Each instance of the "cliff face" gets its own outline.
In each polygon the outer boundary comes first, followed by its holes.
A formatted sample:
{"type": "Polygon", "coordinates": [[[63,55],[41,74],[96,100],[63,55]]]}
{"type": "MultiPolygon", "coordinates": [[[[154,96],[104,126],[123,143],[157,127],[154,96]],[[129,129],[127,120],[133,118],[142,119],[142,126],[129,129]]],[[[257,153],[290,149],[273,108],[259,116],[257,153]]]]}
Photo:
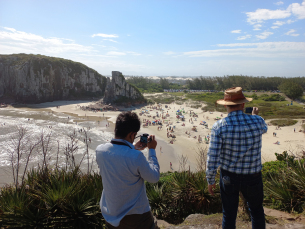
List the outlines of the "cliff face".
{"type": "MultiPolygon", "coordinates": [[[[113,88],[115,96],[110,92],[108,102],[120,95],[124,95],[129,98],[135,99],[137,98],[134,88],[122,81],[113,80],[111,81],[94,70],[80,63],[60,58],[50,57],[39,55],[15,54],[11,55],[0,55],[0,97],[5,96],[13,97],[17,102],[32,103],[37,103],[58,100],[75,98],[94,97],[102,98],[105,94],[106,88],[113,88]],[[113,85],[113,81],[120,85],[125,85],[125,88],[119,88],[113,85]]],[[[142,97],[141,92],[138,97],[142,97]]]]}
{"type": "Polygon", "coordinates": [[[142,103],[144,102],[144,98],[140,92],[137,88],[127,83],[124,77],[121,72],[117,71],[112,71],[112,77],[111,81],[108,77],[107,81],[107,85],[104,98],[104,102],[111,102],[120,103],[122,104],[127,102],[128,103],[142,103]]]}

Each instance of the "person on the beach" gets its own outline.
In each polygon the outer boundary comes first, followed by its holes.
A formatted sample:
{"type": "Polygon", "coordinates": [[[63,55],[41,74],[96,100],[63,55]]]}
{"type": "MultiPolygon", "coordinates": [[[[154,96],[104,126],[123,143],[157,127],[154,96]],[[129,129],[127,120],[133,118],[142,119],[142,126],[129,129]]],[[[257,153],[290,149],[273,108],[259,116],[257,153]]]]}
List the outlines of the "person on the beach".
{"type": "Polygon", "coordinates": [[[136,229],[146,229],[157,228],[154,218],[150,209],[149,203],[146,193],[144,180],[153,183],[158,182],[160,175],[160,169],[155,150],[157,143],[154,135],[149,136],[147,144],[139,141],[134,145],[132,145],[140,128],[141,123],[136,113],[128,111],[120,113],[116,120],[114,133],[116,137],[109,143],[99,145],[96,149],[96,160],[99,167],[102,178],[103,186],[103,190],[100,202],[101,211],[103,216],[106,221],[106,225],[108,229],[127,229],[131,228],[136,229]],[[149,149],[148,154],[148,161],[140,150],[147,148],[149,149]]]}
{"type": "Polygon", "coordinates": [[[262,229],[265,228],[265,221],[264,210],[262,205],[263,201],[263,187],[261,171],[262,167],[261,160],[262,134],[267,132],[268,127],[263,118],[258,115],[259,111],[257,107],[253,107],[252,115],[245,114],[243,110],[246,102],[252,101],[252,98],[247,98],[243,95],[241,87],[228,88],[225,92],[224,99],[216,101],[218,104],[225,105],[228,113],[227,117],[217,121],[213,126],[211,132],[210,144],[207,156],[207,166],[206,175],[208,183],[208,191],[214,196],[215,182],[215,176],[220,165],[220,192],[222,201],[223,215],[222,228],[235,228],[239,197],[239,192],[241,192],[246,200],[250,211],[252,223],[252,228],[262,229]]]}

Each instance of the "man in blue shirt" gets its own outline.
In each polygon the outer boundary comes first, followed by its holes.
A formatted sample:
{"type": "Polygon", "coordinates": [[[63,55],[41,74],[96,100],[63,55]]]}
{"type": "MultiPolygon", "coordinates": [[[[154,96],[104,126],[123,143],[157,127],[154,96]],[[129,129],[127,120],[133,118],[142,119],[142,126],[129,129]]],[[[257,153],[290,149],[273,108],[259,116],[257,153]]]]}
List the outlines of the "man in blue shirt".
{"type": "Polygon", "coordinates": [[[223,213],[223,220],[222,224],[223,228],[235,228],[239,197],[239,192],[242,193],[247,202],[251,216],[252,224],[252,228],[265,229],[265,223],[264,210],[262,205],[263,201],[263,186],[261,172],[262,167],[261,160],[262,134],[267,131],[267,125],[264,120],[258,115],[259,111],[257,107],[253,107],[252,115],[243,113],[244,106],[246,102],[252,101],[252,98],[247,98],[243,95],[241,87],[228,88],[225,92],[224,99],[216,101],[218,104],[225,105],[228,112],[228,116],[216,122],[213,126],[211,132],[211,136],[209,148],[207,156],[207,168],[206,175],[208,183],[208,191],[214,196],[215,181],[215,177],[218,167],[220,167],[220,192],[222,201],[223,213]]]}
{"type": "Polygon", "coordinates": [[[132,112],[122,112],[117,116],[115,127],[115,138],[109,143],[99,145],[96,150],[96,160],[99,167],[102,178],[103,186],[103,190],[100,202],[101,212],[106,221],[106,226],[110,229],[114,228],[125,229],[147,229],[156,228],[153,215],[150,210],[149,202],[146,193],[144,180],[153,183],[159,182],[160,170],[155,150],[157,143],[154,135],[149,136],[147,144],[139,141],[134,145],[132,145],[140,128],[140,121],[136,113],[132,112]],[[140,150],[147,148],[149,148],[148,161],[140,150]]]}

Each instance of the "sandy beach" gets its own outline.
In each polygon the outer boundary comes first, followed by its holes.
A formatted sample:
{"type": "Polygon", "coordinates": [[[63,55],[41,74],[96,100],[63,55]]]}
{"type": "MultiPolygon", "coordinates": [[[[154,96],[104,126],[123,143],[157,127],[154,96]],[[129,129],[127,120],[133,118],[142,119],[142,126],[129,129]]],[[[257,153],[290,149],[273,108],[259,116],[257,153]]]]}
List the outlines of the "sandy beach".
{"type": "MultiPolygon", "coordinates": [[[[168,105],[163,104],[139,107],[133,111],[140,115],[142,126],[139,134],[146,133],[155,135],[158,142],[156,150],[162,172],[179,170],[179,159],[182,155],[187,156],[188,161],[186,166],[195,172],[197,165],[197,153],[199,148],[207,149],[209,145],[206,140],[210,134],[210,129],[217,119],[226,117],[227,113],[215,112],[205,112],[200,108],[192,108],[187,104],[180,105],[172,103],[168,105]],[[153,125],[152,123],[159,120],[163,122],[162,128],[158,129],[159,125],[153,125]],[[179,110],[186,120],[177,119],[177,111],[179,110]],[[175,135],[175,138],[168,137],[167,133],[169,129],[174,130],[170,134],[175,135]],[[151,122],[151,125],[143,127],[144,122],[151,122]],[[201,143],[198,140],[199,134],[202,139],[201,143]],[[172,168],[169,167],[172,162],[172,168]],[[194,132],[194,126],[196,129],[194,132]]],[[[296,154],[305,149],[305,143],[304,145],[305,135],[300,131],[302,119],[297,121],[296,125],[278,128],[270,124],[270,120],[265,120],[268,124],[268,132],[263,135],[262,158],[263,162],[275,160],[275,153],[281,153],[286,150],[289,154],[296,154]],[[277,144],[273,143],[280,142],[277,144]]],[[[37,108],[48,109],[54,112],[59,112],[73,115],[74,116],[92,118],[105,117],[109,122],[110,126],[108,130],[113,133],[114,123],[120,111],[93,112],[86,110],[81,110],[79,106],[88,106],[91,102],[77,101],[72,103],[71,101],[57,101],[39,104],[30,107],[37,108]]]]}

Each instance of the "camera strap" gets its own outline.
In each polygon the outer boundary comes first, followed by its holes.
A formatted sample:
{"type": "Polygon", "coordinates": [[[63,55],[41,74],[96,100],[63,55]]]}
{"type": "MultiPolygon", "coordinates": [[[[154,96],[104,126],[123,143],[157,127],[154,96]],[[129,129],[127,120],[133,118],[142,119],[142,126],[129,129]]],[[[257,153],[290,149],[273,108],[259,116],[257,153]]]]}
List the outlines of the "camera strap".
{"type": "Polygon", "coordinates": [[[120,145],[124,145],[130,147],[132,150],[132,147],[126,143],[124,142],[120,142],[112,140],[111,141],[112,144],[120,145]]]}

